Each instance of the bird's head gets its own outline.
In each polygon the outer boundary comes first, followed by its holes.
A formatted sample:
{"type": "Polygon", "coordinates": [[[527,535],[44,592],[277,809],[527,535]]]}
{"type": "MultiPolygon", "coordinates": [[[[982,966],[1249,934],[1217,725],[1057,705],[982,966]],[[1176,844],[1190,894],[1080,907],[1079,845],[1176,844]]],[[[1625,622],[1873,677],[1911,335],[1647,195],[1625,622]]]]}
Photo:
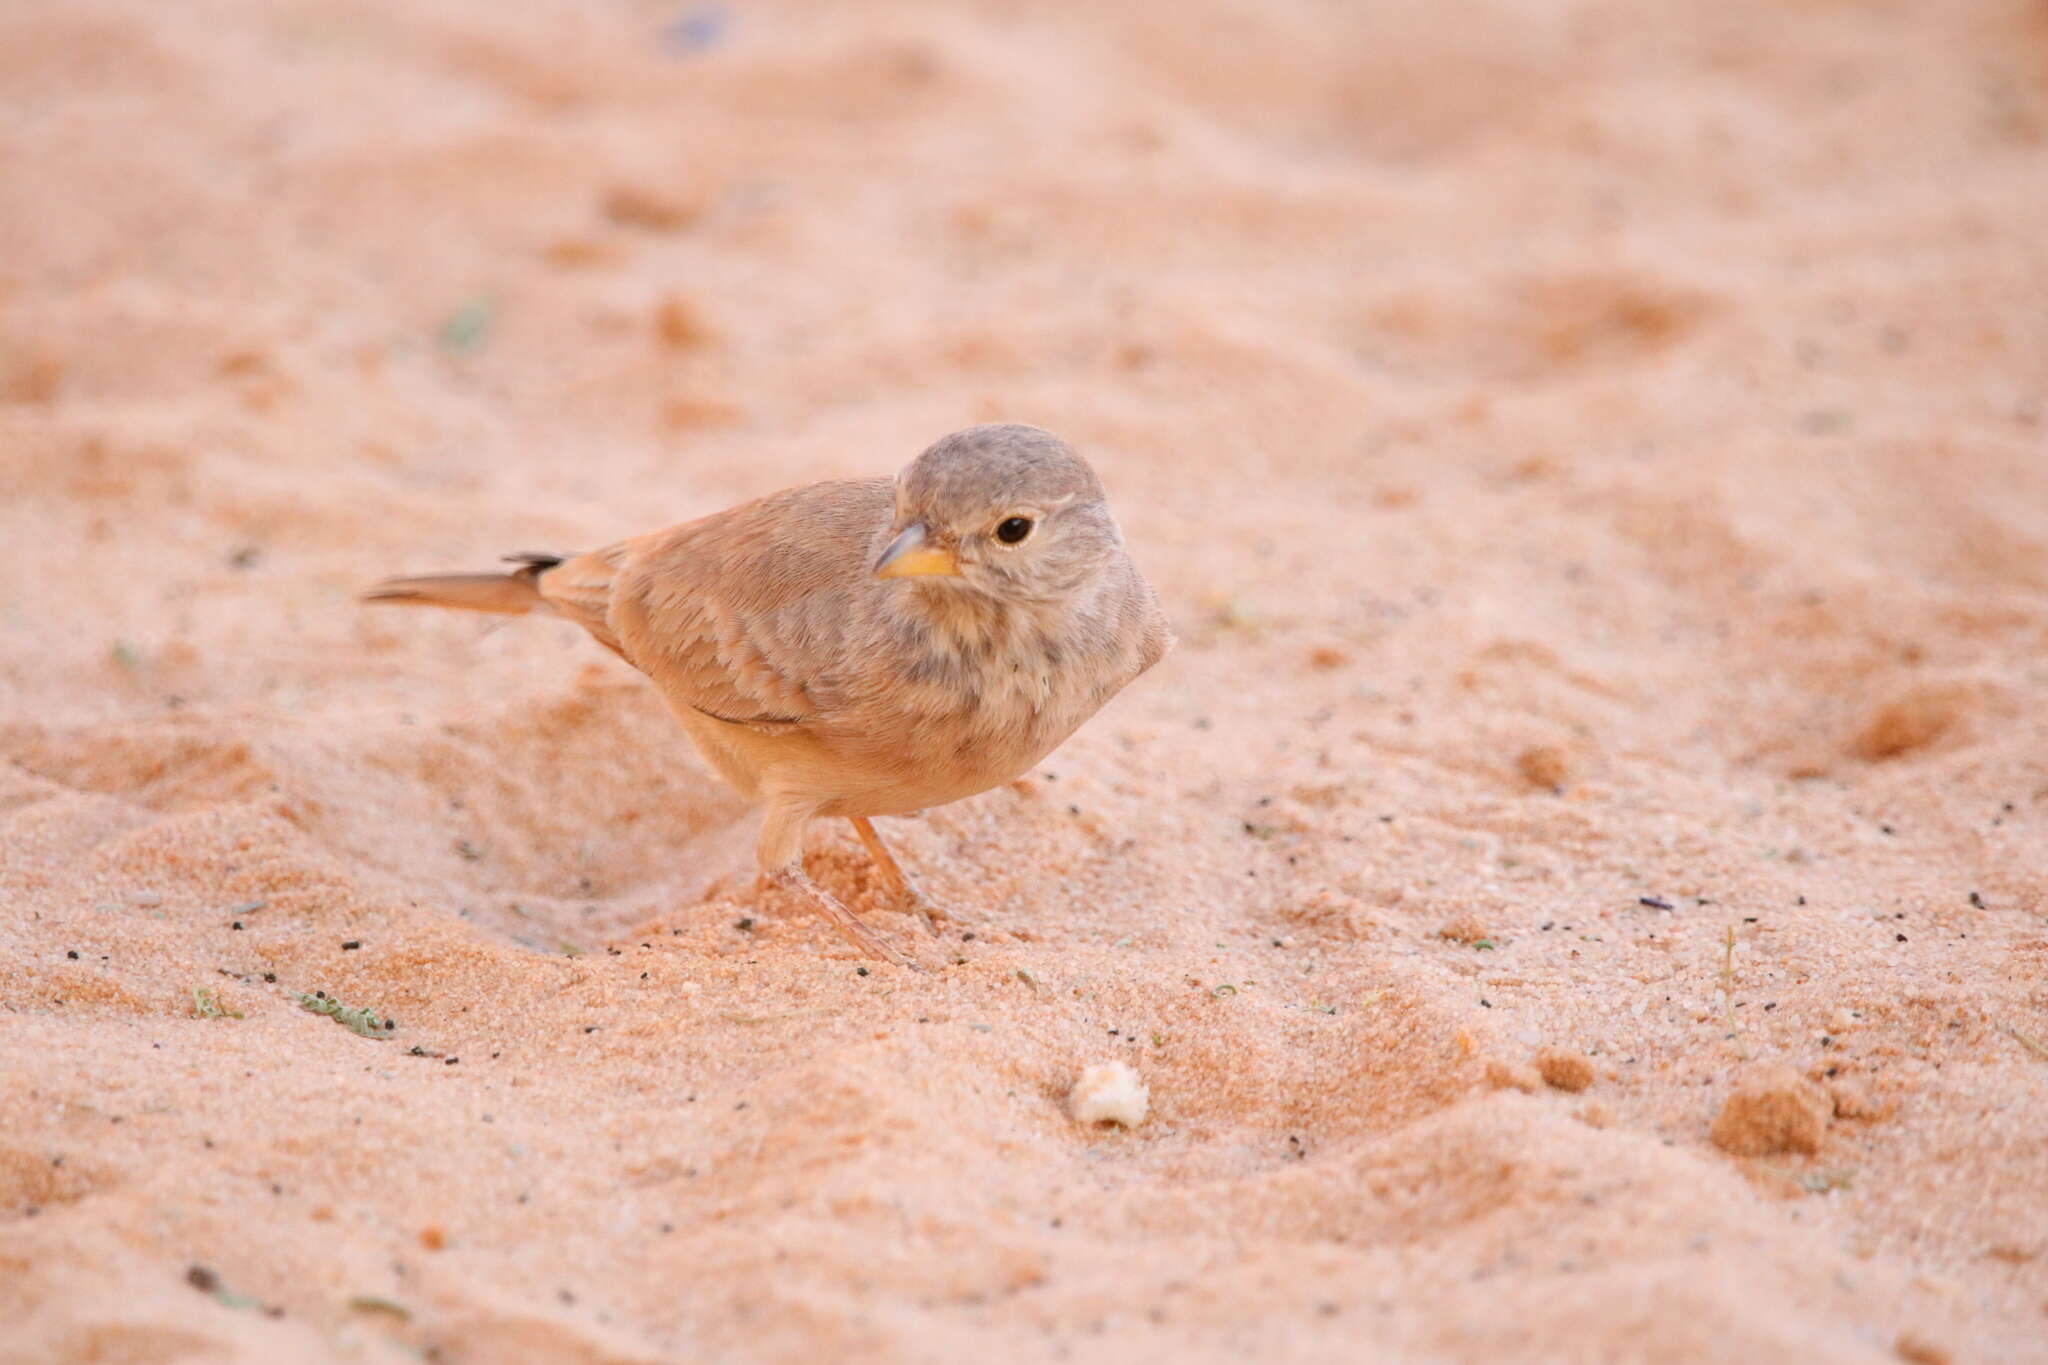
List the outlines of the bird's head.
{"type": "Polygon", "coordinates": [[[1017,601],[1051,601],[1070,594],[1121,550],[1121,540],[1101,485],[1091,468],[1064,442],[1042,429],[1022,424],[988,424],[957,431],[932,444],[897,476],[895,493],[896,515],[873,571],[882,579],[910,579],[936,587],[973,590],[1017,601]]]}

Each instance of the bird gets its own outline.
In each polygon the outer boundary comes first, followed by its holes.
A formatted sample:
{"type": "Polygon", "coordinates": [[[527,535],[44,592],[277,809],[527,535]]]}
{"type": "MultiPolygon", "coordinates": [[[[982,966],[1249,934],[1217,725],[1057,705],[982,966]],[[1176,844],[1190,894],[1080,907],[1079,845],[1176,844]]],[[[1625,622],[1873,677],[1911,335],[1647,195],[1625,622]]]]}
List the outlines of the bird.
{"type": "Polygon", "coordinates": [[[763,814],[755,852],[764,880],[798,896],[868,958],[923,970],[805,871],[804,832],[816,818],[847,818],[897,903],[918,913],[933,934],[943,913],[897,862],[871,822],[959,801],[1020,778],[1168,651],[1174,639],[1158,596],[1129,556],[1099,476],[1064,440],[1034,425],[977,424],[941,437],[893,476],[833,480],[786,489],[711,515],[578,554],[507,554],[509,571],[386,578],[362,592],[365,602],[563,617],[649,678],[707,763],[763,814]]]}

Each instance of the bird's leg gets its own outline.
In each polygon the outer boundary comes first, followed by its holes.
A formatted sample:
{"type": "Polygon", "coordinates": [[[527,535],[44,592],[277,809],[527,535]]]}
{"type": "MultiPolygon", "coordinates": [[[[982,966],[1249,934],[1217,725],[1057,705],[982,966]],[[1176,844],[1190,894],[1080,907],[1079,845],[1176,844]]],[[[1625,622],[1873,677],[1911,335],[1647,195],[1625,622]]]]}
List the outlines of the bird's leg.
{"type": "Polygon", "coordinates": [[[947,918],[943,910],[925,894],[900,866],[867,817],[848,817],[877,867],[891,894],[900,902],[917,911],[931,935],[938,936],[940,923],[947,918]]]}
{"type": "Polygon", "coordinates": [[[799,863],[793,863],[769,875],[776,884],[803,895],[815,910],[867,957],[888,962],[917,971],[923,970],[912,960],[874,932],[828,891],[808,876],[799,863]]]}
{"type": "Polygon", "coordinates": [[[763,872],[772,883],[798,894],[843,936],[868,957],[921,971],[917,964],[870,929],[846,907],[806,873],[802,864],[801,843],[803,830],[813,812],[808,808],[772,802],[768,807],[757,852],[763,872]]]}

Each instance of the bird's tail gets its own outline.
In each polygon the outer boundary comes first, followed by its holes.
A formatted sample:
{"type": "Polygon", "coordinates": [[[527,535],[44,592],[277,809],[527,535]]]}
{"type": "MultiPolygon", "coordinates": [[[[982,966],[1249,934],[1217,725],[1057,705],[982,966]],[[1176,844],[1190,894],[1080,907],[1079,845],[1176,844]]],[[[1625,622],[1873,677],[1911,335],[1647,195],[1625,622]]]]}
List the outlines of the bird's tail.
{"type": "Polygon", "coordinates": [[[525,614],[544,604],[536,583],[541,574],[564,561],[562,556],[542,553],[524,553],[505,556],[506,561],[521,566],[506,573],[443,574],[385,579],[365,590],[361,596],[364,602],[432,606],[509,615],[525,614]]]}

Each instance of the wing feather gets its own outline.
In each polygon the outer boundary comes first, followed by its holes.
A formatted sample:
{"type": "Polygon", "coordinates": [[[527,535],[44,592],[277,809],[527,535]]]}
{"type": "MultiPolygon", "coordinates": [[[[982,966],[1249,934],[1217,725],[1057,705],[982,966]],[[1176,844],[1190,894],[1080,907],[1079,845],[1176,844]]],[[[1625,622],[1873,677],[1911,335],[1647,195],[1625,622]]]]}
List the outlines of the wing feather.
{"type": "Polygon", "coordinates": [[[817,484],[791,490],[613,548],[617,566],[609,583],[607,623],[624,657],[650,675],[669,696],[715,718],[752,726],[781,728],[815,721],[840,703],[841,646],[860,593],[874,591],[866,560],[893,514],[892,480],[870,479],[817,484]]]}

